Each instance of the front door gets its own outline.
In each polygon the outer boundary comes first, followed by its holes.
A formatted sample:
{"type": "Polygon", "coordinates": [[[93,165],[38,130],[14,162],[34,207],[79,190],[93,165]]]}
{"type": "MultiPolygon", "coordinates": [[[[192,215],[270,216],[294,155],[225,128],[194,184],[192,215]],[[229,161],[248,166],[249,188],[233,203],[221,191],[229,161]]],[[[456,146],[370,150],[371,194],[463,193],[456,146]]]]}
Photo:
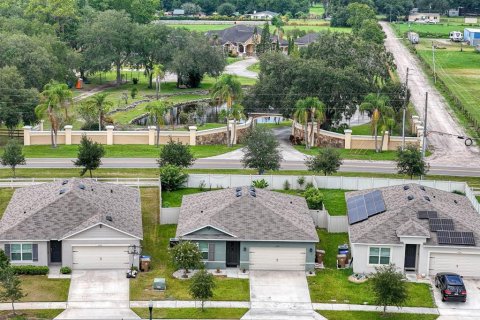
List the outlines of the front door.
{"type": "Polygon", "coordinates": [[[240,263],[240,242],[226,242],[226,266],[229,267],[238,267],[240,263]]]}
{"type": "Polygon", "coordinates": [[[409,270],[414,271],[416,270],[416,265],[417,249],[417,245],[413,244],[406,244],[405,247],[405,257],[404,266],[405,270],[409,270]]]}
{"type": "Polygon", "coordinates": [[[62,261],[62,245],[61,241],[56,241],[52,240],[51,242],[50,240],[50,262],[53,263],[61,263],[62,261]]]}

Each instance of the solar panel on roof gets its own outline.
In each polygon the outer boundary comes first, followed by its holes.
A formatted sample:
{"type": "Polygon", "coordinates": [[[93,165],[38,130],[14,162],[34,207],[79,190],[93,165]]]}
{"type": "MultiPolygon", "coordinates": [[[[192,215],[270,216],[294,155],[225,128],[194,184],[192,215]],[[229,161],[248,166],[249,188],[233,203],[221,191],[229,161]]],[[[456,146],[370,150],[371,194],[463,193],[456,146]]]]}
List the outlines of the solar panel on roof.
{"type": "Polygon", "coordinates": [[[464,245],[475,246],[475,240],[473,232],[448,231],[444,230],[442,231],[438,231],[437,234],[437,239],[439,244],[464,245]]]}
{"type": "Polygon", "coordinates": [[[452,219],[445,219],[435,218],[431,218],[430,220],[429,218],[429,223],[430,231],[434,231],[447,230],[453,231],[454,229],[454,224],[452,219]]]}
{"type": "Polygon", "coordinates": [[[427,219],[438,218],[438,214],[437,211],[418,211],[417,214],[418,218],[421,219],[427,219]]]}
{"type": "Polygon", "coordinates": [[[355,196],[348,199],[347,203],[349,224],[353,224],[367,219],[371,216],[385,211],[385,206],[383,198],[381,191],[377,190],[372,192],[362,195],[355,196]]]}

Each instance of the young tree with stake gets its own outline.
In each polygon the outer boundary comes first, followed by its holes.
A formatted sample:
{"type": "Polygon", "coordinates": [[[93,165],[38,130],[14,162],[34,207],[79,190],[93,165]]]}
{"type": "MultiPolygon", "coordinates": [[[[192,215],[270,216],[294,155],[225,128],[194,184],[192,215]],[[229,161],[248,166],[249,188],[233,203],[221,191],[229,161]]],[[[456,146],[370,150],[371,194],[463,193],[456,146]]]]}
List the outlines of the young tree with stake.
{"type": "Polygon", "coordinates": [[[192,278],[192,281],[190,285],[189,291],[193,298],[201,301],[201,306],[203,312],[204,309],[204,303],[213,297],[213,290],[216,286],[214,276],[210,273],[208,273],[204,268],[195,274],[192,278]]]}
{"type": "Polygon", "coordinates": [[[101,159],[104,155],[105,152],[104,147],[96,142],[94,142],[90,139],[84,134],[81,139],[81,143],[78,149],[78,158],[73,162],[75,166],[83,167],[80,173],[82,177],[88,170],[91,178],[92,178],[92,171],[100,167],[101,163],[101,159]]]}
{"type": "Polygon", "coordinates": [[[4,152],[1,157],[1,164],[4,166],[8,166],[12,169],[13,177],[16,178],[16,166],[21,165],[25,165],[26,163],[24,155],[22,151],[22,147],[16,140],[12,139],[8,141],[5,147],[4,152]]]}

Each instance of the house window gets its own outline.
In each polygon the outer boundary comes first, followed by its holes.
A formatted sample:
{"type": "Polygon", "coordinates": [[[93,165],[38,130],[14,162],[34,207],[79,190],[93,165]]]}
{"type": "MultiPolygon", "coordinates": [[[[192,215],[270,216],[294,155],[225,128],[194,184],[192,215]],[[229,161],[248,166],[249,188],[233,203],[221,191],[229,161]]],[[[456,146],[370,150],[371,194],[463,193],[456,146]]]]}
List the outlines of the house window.
{"type": "Polygon", "coordinates": [[[374,247],[370,247],[369,250],[369,264],[388,264],[390,263],[391,249],[389,248],[374,247]]]}
{"type": "Polygon", "coordinates": [[[208,260],[209,252],[208,243],[199,243],[199,248],[202,255],[202,259],[204,260],[208,260]]]}
{"type": "Polygon", "coordinates": [[[32,261],[33,259],[33,248],[32,244],[11,244],[10,251],[10,257],[11,261],[32,261]]]}

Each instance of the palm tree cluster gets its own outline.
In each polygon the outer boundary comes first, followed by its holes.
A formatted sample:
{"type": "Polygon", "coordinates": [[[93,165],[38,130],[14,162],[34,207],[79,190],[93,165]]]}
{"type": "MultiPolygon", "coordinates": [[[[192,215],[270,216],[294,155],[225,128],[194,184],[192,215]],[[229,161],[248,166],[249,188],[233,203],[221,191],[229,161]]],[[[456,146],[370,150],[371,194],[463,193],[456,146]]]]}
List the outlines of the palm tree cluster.
{"type": "MultiPolygon", "coordinates": [[[[295,109],[293,117],[298,122],[304,125],[304,132],[305,148],[308,149],[315,145],[314,127],[316,123],[317,133],[319,133],[321,126],[325,120],[325,113],[326,109],[325,104],[316,97],[307,97],[307,98],[298,100],[295,105],[295,109]]],[[[317,135],[317,144],[320,144],[320,134],[317,135]]]]}

